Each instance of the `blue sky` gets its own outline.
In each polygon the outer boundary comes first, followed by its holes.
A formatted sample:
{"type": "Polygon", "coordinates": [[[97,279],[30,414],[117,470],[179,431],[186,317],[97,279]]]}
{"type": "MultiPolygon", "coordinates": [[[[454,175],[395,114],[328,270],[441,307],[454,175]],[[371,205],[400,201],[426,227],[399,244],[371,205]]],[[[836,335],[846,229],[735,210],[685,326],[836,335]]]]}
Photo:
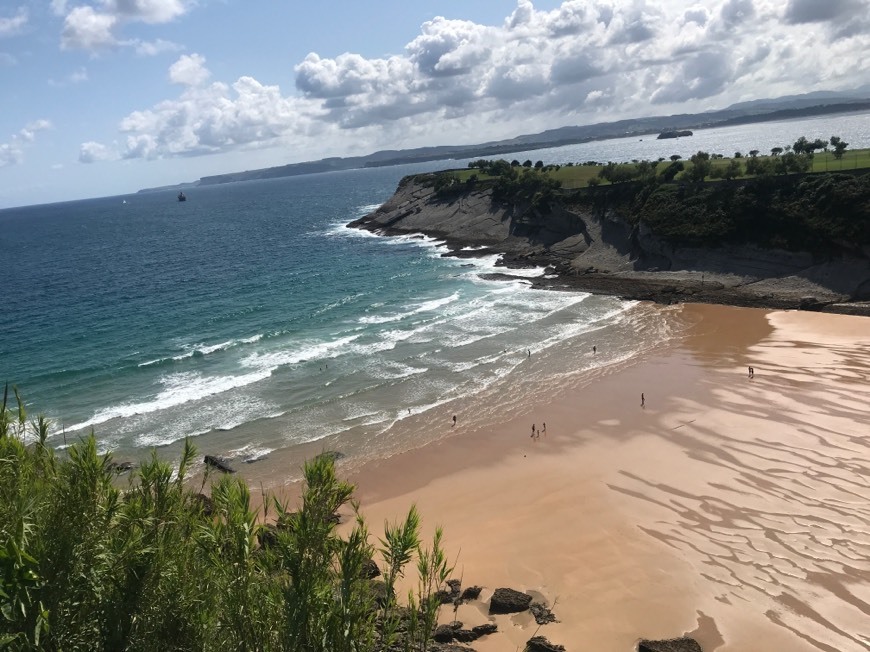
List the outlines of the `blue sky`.
{"type": "Polygon", "coordinates": [[[646,115],[720,108],[737,101],[818,90],[852,89],[870,82],[870,0],[609,0],[378,1],[338,0],[317,3],[283,0],[0,0],[0,207],[133,192],[140,188],[196,180],[201,176],[321,158],[427,145],[483,142],[562,126],[646,115]]]}

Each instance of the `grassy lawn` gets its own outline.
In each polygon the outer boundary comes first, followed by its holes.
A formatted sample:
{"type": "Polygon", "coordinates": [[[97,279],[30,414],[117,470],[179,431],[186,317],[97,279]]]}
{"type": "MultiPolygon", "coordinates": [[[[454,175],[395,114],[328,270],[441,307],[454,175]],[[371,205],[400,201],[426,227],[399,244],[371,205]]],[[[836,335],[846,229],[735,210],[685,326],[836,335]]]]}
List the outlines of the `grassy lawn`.
{"type": "Polygon", "coordinates": [[[814,158],[812,172],[818,172],[861,169],[870,167],[870,149],[858,149],[856,150],[847,150],[840,161],[835,159],[832,152],[821,152],[816,154],[814,158]]]}
{"type": "MultiPolygon", "coordinates": [[[[550,169],[547,173],[549,176],[562,182],[563,188],[570,189],[582,187],[586,187],[589,179],[597,176],[602,166],[578,166],[563,166],[557,170],[550,169]]],[[[461,182],[465,182],[472,174],[476,174],[481,181],[497,178],[483,173],[479,170],[475,169],[457,169],[454,172],[461,182]]],[[[522,168],[521,166],[520,171],[529,170],[534,170],[534,168],[522,168]]]]}
{"type": "MultiPolygon", "coordinates": [[[[835,159],[832,152],[819,152],[815,154],[812,166],[812,172],[834,172],[870,168],[870,149],[846,150],[841,160],[835,159]]],[[[570,166],[563,165],[557,169],[550,169],[546,171],[549,176],[562,182],[562,188],[571,189],[586,187],[591,178],[596,178],[603,166],[576,165],[570,166]]],[[[453,171],[462,183],[466,181],[472,174],[476,174],[481,181],[494,178],[476,169],[458,169],[453,171]]],[[[726,168],[732,159],[727,157],[710,161],[714,168],[726,168]]],[[[657,170],[659,175],[671,163],[669,158],[659,163],[657,170]]],[[[690,169],[692,164],[687,160],[682,160],[686,170],[690,169]]],[[[677,175],[676,180],[680,180],[687,172],[683,172],[677,175]]],[[[623,163],[628,167],[634,167],[634,163],[623,163]]],[[[608,185],[607,181],[600,179],[601,185],[608,185]]],[[[743,164],[747,157],[738,160],[743,164]]],[[[759,158],[769,158],[769,156],[759,156],[759,158]]],[[[530,168],[518,168],[522,171],[530,168]]]]}

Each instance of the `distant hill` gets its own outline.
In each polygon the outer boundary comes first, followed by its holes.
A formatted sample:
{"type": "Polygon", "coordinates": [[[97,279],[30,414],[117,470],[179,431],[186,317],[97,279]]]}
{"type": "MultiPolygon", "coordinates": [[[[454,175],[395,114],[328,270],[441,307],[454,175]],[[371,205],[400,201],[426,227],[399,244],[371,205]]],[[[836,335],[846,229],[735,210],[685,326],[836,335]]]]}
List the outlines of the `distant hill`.
{"type": "Polygon", "coordinates": [[[449,159],[491,157],[522,151],[630,136],[657,134],[664,131],[696,129],[866,110],[870,110],[870,86],[846,92],[821,91],[805,94],[741,102],[719,110],[694,114],[681,114],[628,119],[582,126],[566,126],[504,140],[472,145],[452,145],[425,147],[403,150],[382,150],[365,156],[349,157],[335,157],[274,167],[203,177],[193,184],[143,189],[138,192],[150,192],[169,188],[211,185],[249,180],[274,178],[369,167],[377,167],[449,159]]]}

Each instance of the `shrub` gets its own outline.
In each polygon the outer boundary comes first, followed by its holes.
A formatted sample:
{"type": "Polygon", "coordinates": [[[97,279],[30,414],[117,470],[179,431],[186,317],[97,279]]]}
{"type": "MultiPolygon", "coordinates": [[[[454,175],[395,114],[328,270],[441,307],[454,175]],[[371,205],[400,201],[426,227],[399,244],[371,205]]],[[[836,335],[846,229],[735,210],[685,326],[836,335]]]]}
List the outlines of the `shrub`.
{"type": "Polygon", "coordinates": [[[379,606],[364,567],[375,553],[365,523],[352,503],[353,486],[337,478],[333,458],[324,454],[305,464],[301,507],[295,513],[272,497],[266,502],[277,510],[278,526],[267,527],[251,504],[248,488],[241,480],[227,476],[214,483],[211,493],[214,509],[209,515],[185,480],[196,451],[187,441],[177,471],[154,455],[137,470],[126,487],[118,488],[110,454],[99,454],[93,433],[58,456],[46,445],[48,422],[41,417],[29,424],[21,400],[17,410],[8,410],[6,391],[0,411],[0,625],[0,647],[17,649],[160,650],[278,650],[316,652],[371,652],[393,646],[406,649],[426,649],[440,605],[433,597],[449,576],[440,529],[428,549],[419,541],[419,517],[413,507],[401,525],[387,528],[380,552],[386,563],[387,600],[379,606]],[[409,611],[398,605],[394,581],[416,560],[420,588],[409,596],[409,611]],[[357,517],[349,535],[339,536],[333,514],[350,503],[357,517]]]}

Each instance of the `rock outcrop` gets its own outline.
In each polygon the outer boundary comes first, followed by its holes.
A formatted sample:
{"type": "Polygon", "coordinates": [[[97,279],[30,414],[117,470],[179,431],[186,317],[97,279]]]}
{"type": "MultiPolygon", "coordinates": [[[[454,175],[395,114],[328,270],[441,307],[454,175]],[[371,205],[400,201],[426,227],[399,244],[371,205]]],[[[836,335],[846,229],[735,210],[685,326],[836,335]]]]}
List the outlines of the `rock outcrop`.
{"type": "Polygon", "coordinates": [[[527,208],[493,200],[491,188],[479,188],[446,197],[438,196],[432,187],[416,177],[406,177],[392,197],[374,212],[352,222],[352,226],[388,235],[422,233],[445,240],[455,256],[470,256],[500,253],[506,266],[504,278],[510,278],[510,267],[547,267],[552,274],[533,280],[534,285],[547,288],[574,288],[595,293],[666,303],[686,301],[775,308],[817,310],[870,315],[870,256],[851,255],[819,261],[809,254],[763,249],[749,245],[708,248],[677,246],[659,238],[642,223],[633,228],[623,216],[609,210],[598,213],[585,209],[556,206],[546,216],[527,208]]]}
{"type": "Polygon", "coordinates": [[[205,455],[204,459],[204,463],[208,466],[212,467],[226,473],[235,473],[235,469],[224,459],[213,455],[205,455]]]}
{"type": "Polygon", "coordinates": [[[532,600],[532,596],[509,588],[497,588],[490,600],[489,614],[505,614],[522,612],[527,610],[532,600]]]}
{"type": "Polygon", "coordinates": [[[680,638],[676,639],[662,640],[657,641],[643,640],[638,644],[638,652],[702,652],[702,648],[694,639],[688,638],[680,638]]]}
{"type": "Polygon", "coordinates": [[[535,636],[526,643],[526,652],[564,652],[567,650],[564,646],[552,643],[545,637],[540,636],[535,636]]]}

